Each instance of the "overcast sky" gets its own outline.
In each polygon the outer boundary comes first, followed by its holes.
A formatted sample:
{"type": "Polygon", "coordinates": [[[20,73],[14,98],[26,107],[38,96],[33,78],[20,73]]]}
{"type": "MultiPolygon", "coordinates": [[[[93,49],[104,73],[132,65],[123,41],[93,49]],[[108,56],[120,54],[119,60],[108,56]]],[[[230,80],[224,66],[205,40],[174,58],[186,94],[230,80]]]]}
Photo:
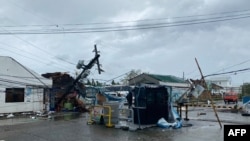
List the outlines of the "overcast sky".
{"type": "Polygon", "coordinates": [[[222,73],[246,69],[246,70],[228,74],[232,79],[233,84],[238,85],[244,82],[250,82],[250,43],[250,0],[203,0],[139,0],[135,1],[129,0],[24,0],[0,0],[0,56],[10,56],[25,66],[35,71],[40,74],[51,72],[67,72],[73,75],[75,71],[82,71],[76,69],[76,65],[79,60],[85,60],[86,65],[94,56],[93,50],[95,43],[100,53],[100,62],[104,71],[106,71],[99,75],[96,66],[91,69],[91,73],[88,78],[93,78],[102,82],[116,78],[115,81],[119,81],[122,77],[122,75],[132,70],[140,70],[147,73],[169,75],[188,78],[197,79],[201,78],[195,59],[196,58],[204,75],[216,73],[222,73]]]}

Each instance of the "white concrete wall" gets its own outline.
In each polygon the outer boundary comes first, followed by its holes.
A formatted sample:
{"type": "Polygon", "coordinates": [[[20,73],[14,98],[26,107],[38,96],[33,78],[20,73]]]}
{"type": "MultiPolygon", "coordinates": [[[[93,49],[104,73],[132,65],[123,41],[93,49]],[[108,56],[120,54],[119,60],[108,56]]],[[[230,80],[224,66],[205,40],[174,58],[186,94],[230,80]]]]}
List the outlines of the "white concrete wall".
{"type": "Polygon", "coordinates": [[[0,113],[10,113],[25,112],[34,111],[34,112],[38,111],[42,111],[44,106],[43,103],[43,89],[26,88],[25,90],[24,101],[24,102],[6,103],[5,100],[5,92],[1,91],[0,94],[0,113]]]}

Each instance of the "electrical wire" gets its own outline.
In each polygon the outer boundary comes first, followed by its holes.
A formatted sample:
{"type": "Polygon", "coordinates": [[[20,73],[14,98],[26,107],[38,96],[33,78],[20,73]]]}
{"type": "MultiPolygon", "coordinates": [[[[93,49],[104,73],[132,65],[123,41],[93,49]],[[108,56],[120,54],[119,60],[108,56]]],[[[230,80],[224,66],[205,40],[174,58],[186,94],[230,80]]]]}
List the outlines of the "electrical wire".
{"type": "Polygon", "coordinates": [[[243,69],[232,71],[220,73],[216,73],[203,76],[206,77],[218,75],[228,74],[235,73],[242,72],[250,70],[250,68],[247,68],[243,69]]]}
{"type": "MultiPolygon", "coordinates": [[[[24,82],[20,80],[21,81],[7,79],[0,78],[0,82],[1,82],[12,84],[25,85],[33,85],[35,84],[31,82],[29,83],[24,82]]],[[[10,85],[10,86],[14,87],[11,85],[10,85]]],[[[4,83],[2,83],[2,84],[3,84],[4,83]]]]}
{"type": "Polygon", "coordinates": [[[13,34],[7,30],[3,29],[5,31],[8,33],[10,33],[10,35],[12,35],[16,38],[20,40],[33,47],[40,50],[41,51],[55,58],[56,58],[61,61],[68,63],[72,65],[76,65],[77,64],[68,61],[62,58],[56,57],[49,52],[45,50],[40,48],[32,43],[26,40],[25,40],[18,36],[15,35],[17,34],[13,34]]]}
{"type": "Polygon", "coordinates": [[[250,14],[242,14],[238,15],[231,15],[227,16],[215,17],[210,18],[193,20],[184,21],[180,21],[169,23],[171,22],[163,23],[143,24],[139,25],[119,26],[100,27],[90,28],[73,28],[61,30],[56,29],[44,30],[39,29],[37,30],[24,30],[14,31],[8,30],[8,32],[0,32],[0,35],[7,35],[26,34],[62,34],[85,33],[104,32],[121,31],[136,30],[149,29],[164,28],[169,27],[184,26],[201,24],[218,22],[225,21],[243,19],[245,19],[250,17],[250,14]]]}
{"type": "MultiPolygon", "coordinates": [[[[76,65],[76,64],[64,59],[65,58],[57,57],[53,55],[49,52],[41,48],[40,48],[32,43],[17,36],[14,36],[13,34],[13,36],[26,43],[35,48],[36,48],[45,53],[48,55],[52,56],[52,58],[56,58],[56,59],[65,63],[67,63],[71,65],[76,65]]],[[[49,23],[53,23],[52,22],[43,16],[41,16],[37,14],[35,13],[37,12],[31,11],[29,10],[31,9],[27,9],[20,5],[20,4],[10,0],[7,2],[9,2],[13,5],[19,8],[20,9],[21,9],[27,13],[31,14],[32,15],[37,18],[41,19],[49,23]]],[[[5,31],[6,31],[9,32],[3,28],[1,29],[5,31]]]]}
{"type": "MultiPolygon", "coordinates": [[[[246,13],[242,14],[230,15],[216,17],[199,19],[184,21],[180,21],[169,23],[162,23],[144,24],[133,26],[125,26],[107,27],[87,28],[77,28],[60,30],[56,29],[47,29],[29,30],[29,32],[28,32],[24,30],[16,30],[18,31],[11,30],[3,30],[8,32],[1,32],[0,34],[8,34],[12,35],[21,34],[51,34],[80,33],[102,32],[120,31],[133,30],[145,29],[160,28],[178,26],[207,23],[214,22],[229,20],[232,20],[246,18],[250,17],[250,15],[246,13]],[[242,17],[237,17],[240,16],[242,17]]],[[[240,12],[247,12],[250,10],[246,10],[242,11],[239,11],[229,12],[210,14],[198,15],[182,17],[173,17],[176,18],[186,18],[191,17],[206,16],[211,15],[226,14],[240,12]]],[[[149,19],[133,21],[126,21],[128,22],[148,21],[165,20],[170,18],[161,18],[159,19],[149,19]]],[[[37,48],[44,52],[45,51],[41,49],[27,41],[17,37],[21,40],[27,43],[32,46],[37,48]]],[[[62,61],[66,62],[70,64],[75,65],[75,64],[61,58],[56,58],[62,61]]],[[[79,24],[64,24],[64,26],[67,25],[81,25],[79,24]]],[[[115,22],[118,23],[124,23],[125,21],[121,21],[119,22],[115,22]]],[[[94,23],[97,24],[102,24],[100,23],[94,23]]],[[[45,25],[40,25],[43,26],[47,26],[45,25]]],[[[109,23],[105,23],[103,24],[107,24],[109,23]]],[[[59,25],[55,26],[58,27],[59,25]]]]}
{"type": "Polygon", "coordinates": [[[212,13],[208,14],[203,14],[191,15],[183,16],[169,17],[159,18],[145,19],[137,20],[127,21],[123,21],[105,22],[101,22],[83,23],[75,23],[69,24],[71,23],[61,24],[43,24],[25,25],[0,25],[0,27],[49,27],[49,26],[53,27],[57,27],[64,26],[62,27],[69,26],[75,26],[92,25],[100,25],[123,24],[130,23],[145,22],[160,21],[172,19],[182,19],[186,18],[203,17],[207,16],[222,15],[233,14],[237,13],[250,12],[250,9],[245,9],[247,10],[239,10],[223,12],[212,13]]]}
{"type": "MultiPolygon", "coordinates": [[[[179,26],[184,26],[191,25],[208,23],[224,21],[232,20],[249,18],[250,16],[248,13],[240,14],[235,14],[236,12],[246,12],[250,10],[243,10],[245,11],[224,12],[225,15],[225,13],[229,14],[230,13],[235,13],[233,14],[235,15],[229,15],[216,17],[199,19],[193,19],[191,20],[171,22],[163,23],[143,24],[131,26],[117,26],[89,28],[73,28],[61,30],[55,29],[46,29],[26,30],[5,30],[5,32],[2,31],[0,34],[2,35],[6,35],[27,34],[55,34],[76,33],[84,33],[103,32],[122,31],[135,30],[146,29],[161,28],[179,26]]],[[[168,18],[160,18],[158,19],[149,19],[133,21],[128,21],[112,22],[112,25],[114,23],[137,22],[144,21],[151,21],[149,22],[170,19],[168,18]]],[[[171,19],[176,18],[186,18],[202,16],[214,15],[223,14],[224,13],[219,13],[217,14],[209,14],[199,15],[180,17],[174,17],[171,19]]],[[[85,24],[63,24],[63,26],[70,25],[75,25],[73,26],[80,25],[87,25],[85,24]]],[[[27,43],[32,46],[37,48],[38,47],[24,40],[19,38],[21,40],[27,43]]],[[[89,25],[100,24],[111,24],[111,23],[93,23],[89,25]]],[[[62,25],[55,24],[57,25],[52,25],[58,27],[62,25]]],[[[38,25],[41,26],[49,26],[47,25],[38,25]]],[[[76,65],[73,63],[69,62],[68,63],[76,65]]],[[[107,81],[112,81],[113,79],[109,80],[107,81]]],[[[8,27],[6,26],[1,26],[4,27],[8,27]]],[[[36,25],[31,25],[34,26],[36,25]]],[[[40,50],[43,51],[45,50],[40,50]]],[[[65,61],[67,60],[62,60],[65,61]]]]}
{"type": "Polygon", "coordinates": [[[246,60],[242,62],[238,63],[234,65],[229,66],[220,70],[214,73],[220,72],[226,70],[230,68],[234,68],[233,67],[241,65],[246,63],[250,61],[250,59],[246,60]]]}
{"type": "MultiPolygon", "coordinates": [[[[43,62],[45,61],[37,58],[26,56],[22,54],[18,53],[7,48],[8,49],[4,48],[0,48],[1,49],[5,51],[7,51],[20,56],[27,59],[34,61],[36,61],[43,64],[48,65],[48,62],[43,62]]],[[[59,66],[54,66],[56,67],[64,70],[68,70],[67,69],[62,67],[62,65],[58,65],[59,66]]],[[[51,64],[53,65],[57,65],[58,64],[51,64]]]]}

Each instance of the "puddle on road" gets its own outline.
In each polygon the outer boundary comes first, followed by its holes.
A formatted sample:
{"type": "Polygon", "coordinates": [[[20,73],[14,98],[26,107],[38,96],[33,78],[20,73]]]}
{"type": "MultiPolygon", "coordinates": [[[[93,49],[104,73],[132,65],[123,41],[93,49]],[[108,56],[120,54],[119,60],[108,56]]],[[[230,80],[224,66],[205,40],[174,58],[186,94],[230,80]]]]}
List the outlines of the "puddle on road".
{"type": "Polygon", "coordinates": [[[82,113],[64,113],[61,115],[57,115],[51,118],[51,120],[57,121],[64,120],[70,120],[82,117],[82,113]]]}
{"type": "Polygon", "coordinates": [[[1,117],[0,120],[0,126],[8,125],[12,125],[26,123],[36,122],[44,120],[51,120],[55,121],[66,120],[70,120],[82,117],[82,113],[59,113],[52,115],[51,118],[48,118],[48,116],[40,117],[42,116],[26,115],[19,115],[11,118],[1,117]]]}

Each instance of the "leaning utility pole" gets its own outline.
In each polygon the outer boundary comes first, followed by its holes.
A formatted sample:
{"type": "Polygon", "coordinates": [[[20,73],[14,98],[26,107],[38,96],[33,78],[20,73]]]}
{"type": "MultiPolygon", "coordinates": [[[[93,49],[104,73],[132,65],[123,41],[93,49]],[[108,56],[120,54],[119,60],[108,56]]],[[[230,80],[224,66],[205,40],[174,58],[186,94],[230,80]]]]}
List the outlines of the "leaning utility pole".
{"type": "Polygon", "coordinates": [[[69,86],[64,93],[61,98],[57,101],[56,108],[59,108],[59,106],[61,102],[69,93],[76,85],[81,78],[83,78],[87,77],[89,72],[88,72],[94,65],[96,63],[98,67],[98,70],[99,74],[104,71],[100,68],[99,59],[100,55],[98,54],[99,52],[97,51],[96,44],[94,47],[95,57],[86,65],[84,65],[83,61],[79,61],[77,65],[78,70],[79,69],[81,68],[83,69],[82,71],[76,78],[73,82],[72,85],[69,86]]]}
{"type": "Polygon", "coordinates": [[[213,109],[218,122],[219,122],[220,128],[222,128],[222,126],[219,118],[217,112],[215,108],[214,103],[212,99],[210,91],[209,91],[206,83],[202,72],[200,67],[196,58],[195,59],[195,60],[201,75],[201,79],[202,87],[203,85],[206,91],[207,94],[208,92],[209,98],[211,101],[212,107],[213,109]]]}

